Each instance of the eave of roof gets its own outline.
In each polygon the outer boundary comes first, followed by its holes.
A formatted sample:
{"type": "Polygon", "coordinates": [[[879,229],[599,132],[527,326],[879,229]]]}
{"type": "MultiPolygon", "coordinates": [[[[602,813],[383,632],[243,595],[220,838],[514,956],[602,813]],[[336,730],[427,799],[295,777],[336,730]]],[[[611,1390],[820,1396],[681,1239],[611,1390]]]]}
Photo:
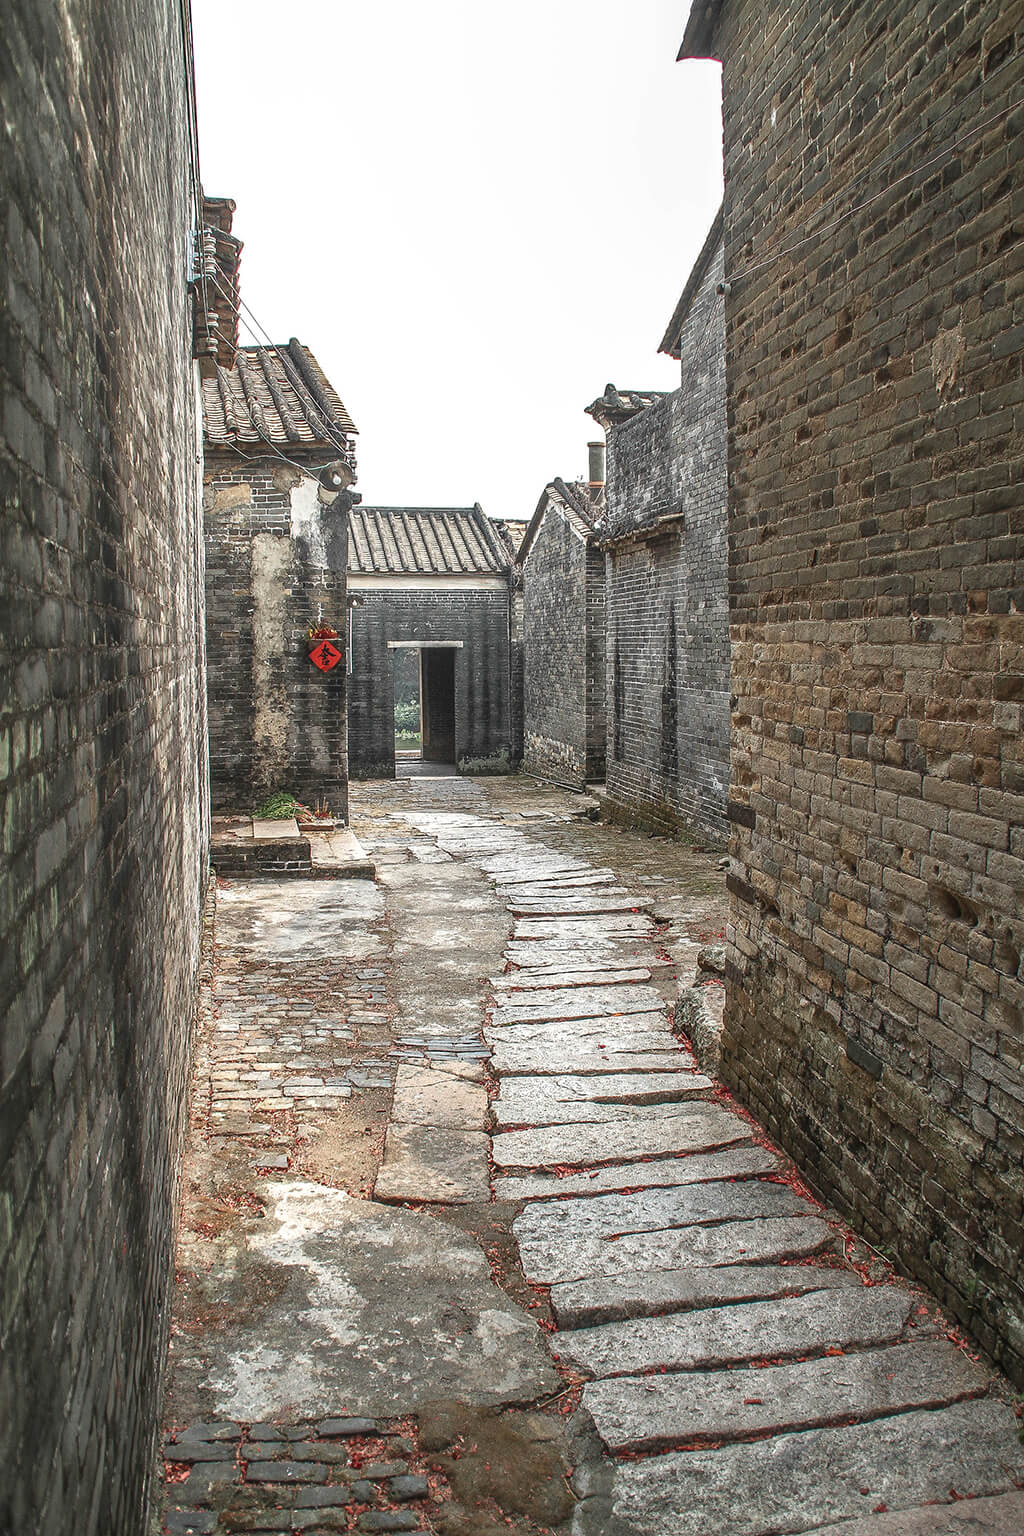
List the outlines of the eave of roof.
{"type": "Polygon", "coordinates": [[[605,431],[622,424],[665,397],[666,391],[619,390],[609,382],[603,395],[591,403],[585,410],[605,431]]]}
{"type": "Polygon", "coordinates": [[[723,0],[693,0],[682,43],[676,60],[715,58],[714,41],[723,0]]]}
{"type": "Polygon", "coordinates": [[[659,352],[668,354],[679,361],[681,334],[691,306],[709,265],[723,236],[723,205],[720,206],[659,346],[659,352]]]}

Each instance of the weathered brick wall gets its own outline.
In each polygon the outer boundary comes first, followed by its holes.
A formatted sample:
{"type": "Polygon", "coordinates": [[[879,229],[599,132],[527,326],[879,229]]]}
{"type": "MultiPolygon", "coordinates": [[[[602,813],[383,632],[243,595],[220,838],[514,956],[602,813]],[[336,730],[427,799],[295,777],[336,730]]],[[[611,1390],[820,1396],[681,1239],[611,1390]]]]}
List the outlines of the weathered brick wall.
{"type": "Polygon", "coordinates": [[[715,838],[724,838],[729,772],[729,648],[726,528],[726,444],[723,316],[715,291],[723,273],[719,249],[700,284],[687,321],[683,346],[682,387],[608,433],[606,625],[608,640],[608,729],[607,794],[611,812],[667,828],[691,827],[715,838]]]}
{"type": "Polygon", "coordinates": [[[446,590],[404,589],[377,591],[356,588],[351,595],[351,674],[349,678],[349,755],[352,778],[390,777],[394,775],[394,682],[388,641],[462,641],[462,647],[455,652],[455,737],[457,765],[464,772],[509,772],[512,760],[508,589],[459,590],[454,584],[446,590]]]}
{"type": "Polygon", "coordinates": [[[0,1424],[0,1530],[45,1536],[135,1536],[143,1530],[165,1346],[177,1174],[190,1055],[208,844],[196,390],[191,361],[187,246],[192,219],[180,7],[164,0],[9,0],[0,36],[3,57],[6,299],[3,321],[2,560],[0,611],[4,635],[0,716],[4,875],[0,913],[0,1424]]]}
{"type": "Polygon", "coordinates": [[[586,753],[585,777],[589,781],[599,781],[605,779],[607,740],[607,665],[605,575],[605,556],[594,540],[588,545],[586,559],[585,619],[586,625],[586,753]]]}
{"type": "Polygon", "coordinates": [[[337,816],[347,817],[346,662],[324,675],[309,660],[308,630],[319,622],[338,630],[337,648],[346,653],[346,581],[347,547],[344,518],[319,506],[316,479],[279,460],[245,460],[214,454],[208,456],[204,494],[210,730],[211,790],[214,811],[254,810],[272,791],[289,790],[308,804],[325,798],[337,816]]]}
{"type": "Polygon", "coordinates": [[[1019,175],[1020,93],[1024,69],[1024,6],[947,0],[927,7],[898,0],[840,8],[725,3],[723,25],[730,440],[730,571],[734,690],[732,948],[724,1043],[725,1073],[827,1196],[934,1288],[1018,1381],[1024,1381],[1023,1164],[1024,1146],[1024,748],[1024,563],[1021,323],[1024,266],[1019,175]]]}
{"type": "Polygon", "coordinates": [[[535,536],[524,567],[524,771],[538,777],[582,789],[587,777],[587,693],[588,675],[587,626],[587,545],[562,516],[549,507],[535,536]]]}

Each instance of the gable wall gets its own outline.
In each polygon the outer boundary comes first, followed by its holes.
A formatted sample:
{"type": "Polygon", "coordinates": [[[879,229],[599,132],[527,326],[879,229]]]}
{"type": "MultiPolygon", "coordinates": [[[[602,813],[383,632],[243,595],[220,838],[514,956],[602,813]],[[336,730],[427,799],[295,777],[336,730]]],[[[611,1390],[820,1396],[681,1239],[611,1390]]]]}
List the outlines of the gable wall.
{"type": "Polygon", "coordinates": [[[524,771],[580,790],[585,786],[588,760],[587,701],[588,690],[587,607],[587,546],[557,511],[547,509],[524,566],[524,771]]]}
{"type": "Polygon", "coordinates": [[[817,1188],[931,1286],[1019,1381],[1024,1379],[1024,1294],[1021,1159],[1024,1143],[1024,789],[1024,564],[1021,321],[1024,267],[1019,174],[1020,114],[998,117],[1024,81],[1024,6],[957,0],[780,7],[750,0],[724,6],[726,201],[730,463],[730,580],[734,689],[732,939],[723,1062],[729,1081],[799,1160],[817,1188]],[[834,230],[817,228],[855,208],[834,230]]]}
{"type": "Polygon", "coordinates": [[[698,288],[685,329],[682,387],[608,433],[608,530],[606,587],[608,751],[606,777],[609,812],[670,830],[683,825],[724,840],[729,766],[729,656],[726,529],[726,437],[723,315],[715,289],[723,274],[720,249],[698,288]]]}

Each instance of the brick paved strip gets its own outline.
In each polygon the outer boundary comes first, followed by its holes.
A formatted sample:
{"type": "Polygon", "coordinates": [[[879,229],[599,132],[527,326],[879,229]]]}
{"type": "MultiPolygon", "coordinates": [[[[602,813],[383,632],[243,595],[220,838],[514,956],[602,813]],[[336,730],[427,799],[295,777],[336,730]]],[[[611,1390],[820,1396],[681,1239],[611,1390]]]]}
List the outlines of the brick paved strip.
{"type": "MultiPolygon", "coordinates": [[[[532,1200],[574,1196],[591,1196],[618,1191],[743,1177],[776,1171],[783,1166],[780,1158],[758,1146],[740,1146],[713,1153],[664,1158],[643,1163],[632,1163],[594,1169],[562,1176],[543,1172],[499,1177],[495,1186],[498,1199],[532,1200]]],[[[601,1075],[586,1080],[601,1083],[601,1075]]],[[[652,1073],[647,1081],[660,1075],[652,1073]]]]}
{"type": "Polygon", "coordinates": [[[590,1383],[583,1391],[583,1406],[593,1415],[599,1436],[613,1452],[663,1450],[684,1441],[722,1441],[760,1433],[829,1425],[848,1419],[868,1419],[913,1408],[938,1407],[986,1391],[990,1376],[960,1350],[944,1340],[857,1351],[839,1358],[826,1357],[763,1368],[616,1378],[590,1383]]]}
{"type": "Polygon", "coordinates": [[[875,1345],[900,1338],[914,1302],[909,1292],[898,1287],[879,1287],[817,1291],[801,1296],[626,1321],[560,1333],[554,1343],[561,1357],[598,1376],[630,1374],[660,1367],[689,1372],[756,1359],[804,1356],[831,1348],[875,1345]]]}
{"type": "Polygon", "coordinates": [[[552,1285],[549,1297],[559,1329],[579,1329],[633,1318],[700,1309],[724,1304],[795,1295],[836,1287],[862,1285],[855,1271],[820,1265],[735,1264],[731,1265],[632,1272],[552,1285]]]}
{"type": "Polygon", "coordinates": [[[284,1460],[277,1461],[253,1461],[248,1464],[246,1471],[247,1482],[272,1483],[323,1483],[328,1475],[328,1466],[322,1462],[295,1462],[284,1460]]]}
{"type": "Polygon", "coordinates": [[[622,1119],[598,1125],[576,1124],[501,1133],[493,1137],[492,1154],[496,1166],[506,1168],[536,1168],[624,1161],[687,1152],[706,1151],[749,1139],[749,1126],[727,1111],[699,1101],[683,1107],[656,1105],[624,1114],[622,1119]]]}
{"type": "MultiPolygon", "coordinates": [[[[1013,1480],[1024,1481],[1024,1449],[1016,1439],[1016,1418],[1010,1407],[987,1399],[932,1411],[917,1411],[850,1427],[806,1431],[718,1449],[676,1453],[618,1465],[615,1475],[614,1513],[630,1536],[763,1536],[779,1531],[806,1532],[826,1522],[862,1518],[884,1503],[890,1510],[950,1499],[950,1490],[972,1489],[984,1495],[1011,1491],[1013,1480]]],[[[582,1529],[580,1536],[598,1536],[597,1525],[582,1529]]]]}
{"type": "Polygon", "coordinates": [[[787,1217],[630,1234],[611,1242],[601,1239],[578,1240],[574,1246],[526,1236],[520,1242],[520,1257],[529,1280],[548,1285],[600,1276],[616,1275],[634,1270],[674,1270],[687,1267],[724,1266],[809,1257],[826,1249],[834,1240],[830,1227],[817,1217],[787,1217]]]}
{"type": "Polygon", "coordinates": [[[1020,1536],[1024,1529],[1024,1490],[991,1497],[967,1498],[954,1504],[871,1516],[865,1519],[819,1527],[805,1536],[1020,1536]]]}

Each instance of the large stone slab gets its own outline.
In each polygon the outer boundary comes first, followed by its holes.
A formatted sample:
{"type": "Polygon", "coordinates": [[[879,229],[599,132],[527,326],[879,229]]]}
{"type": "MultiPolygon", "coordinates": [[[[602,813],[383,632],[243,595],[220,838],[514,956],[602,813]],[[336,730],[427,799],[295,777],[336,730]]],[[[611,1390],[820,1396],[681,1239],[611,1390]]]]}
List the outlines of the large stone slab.
{"type": "MultiPolygon", "coordinates": [[[[511,1024],[493,1024],[486,1027],[486,1033],[494,1042],[559,1041],[570,1047],[573,1042],[593,1039],[596,1044],[610,1051],[628,1046],[634,1050],[649,1041],[652,1048],[664,1049],[665,1042],[677,1042],[663,1011],[614,1016],[582,1016],[568,1020],[521,1020],[511,1024]]],[[[679,1046],[681,1061],[686,1050],[685,1046],[679,1046]]],[[[556,1071],[562,1070],[553,1060],[552,1068],[556,1071]]]]}
{"type": "Polygon", "coordinates": [[[508,904],[514,916],[563,915],[589,915],[611,913],[643,912],[647,910],[645,903],[625,890],[609,887],[607,891],[599,890],[583,895],[530,893],[511,897],[508,904]]]}
{"type": "MultiPolygon", "coordinates": [[[[543,1172],[499,1177],[495,1186],[497,1198],[515,1200],[537,1200],[572,1195],[590,1196],[624,1190],[745,1177],[777,1171],[783,1167],[781,1159],[759,1145],[730,1147],[720,1152],[665,1158],[641,1164],[631,1163],[561,1175],[543,1172]]],[[[645,1080],[656,1080],[661,1074],[645,1074],[645,1080]]],[[[600,1076],[586,1081],[601,1082],[600,1076]]]]}
{"type": "Polygon", "coordinates": [[[534,972],[517,972],[490,978],[491,985],[501,1002],[513,1001],[516,993],[562,987],[601,986],[650,981],[652,972],[646,967],[616,967],[613,963],[604,966],[590,965],[574,968],[550,969],[539,975],[534,972]]]}
{"type": "Polygon", "coordinates": [[[583,891],[617,885],[617,876],[609,869],[592,869],[585,872],[556,876],[540,881],[530,879],[500,880],[496,888],[500,894],[521,894],[548,895],[562,892],[583,891]]]}
{"type": "Polygon", "coordinates": [[[548,1043],[542,1038],[534,1037],[524,1042],[510,1041],[504,1036],[497,1040],[487,1037],[493,1050],[492,1065],[496,1073],[549,1074],[553,1068],[596,1074],[624,1071],[676,1071],[680,1066],[692,1063],[692,1057],[681,1054],[666,1040],[659,1051],[644,1038],[633,1037],[617,1044],[614,1050],[592,1038],[569,1043],[557,1037],[548,1043]]]}
{"type": "Polygon", "coordinates": [[[490,854],[475,860],[484,872],[489,875],[498,883],[547,881],[553,877],[588,874],[592,872],[591,866],[570,857],[547,852],[527,853],[514,851],[490,854]]]}
{"type": "Polygon", "coordinates": [[[651,986],[630,984],[621,986],[592,986],[584,988],[538,989],[527,996],[504,1002],[494,1013],[492,1023],[496,1026],[587,1017],[601,1018],[640,1013],[657,1013],[665,1008],[660,994],[651,986]]]}
{"type": "Polygon", "coordinates": [[[511,941],[506,948],[504,959],[524,971],[565,968],[586,969],[602,965],[612,966],[642,964],[646,966],[657,963],[653,948],[646,936],[579,936],[569,939],[511,941]]]}
{"type": "Polygon", "coordinates": [[[1020,1536],[1024,1531],[1024,1491],[1015,1491],[993,1497],[971,1498],[952,1504],[869,1516],[862,1520],[847,1521],[816,1528],[806,1536],[1020,1536]]]}
{"type": "Polygon", "coordinates": [[[535,1126],[565,1122],[603,1121],[622,1118],[623,1105],[641,1106],[679,1102],[706,1094],[714,1087],[712,1080],[693,1072],[622,1074],[506,1077],[502,1079],[499,1097],[491,1105],[498,1126],[535,1126]]]}
{"type": "Polygon", "coordinates": [[[520,1240],[520,1253],[525,1273],[534,1282],[548,1285],[599,1276],[616,1275],[634,1270],[650,1270],[772,1262],[807,1257],[822,1251],[834,1241],[830,1227],[818,1217],[787,1217],[628,1234],[611,1243],[602,1238],[579,1240],[574,1247],[538,1236],[520,1240]]]}
{"type": "Polygon", "coordinates": [[[516,1236],[560,1235],[567,1241],[593,1237],[613,1238],[624,1233],[693,1225],[706,1225],[714,1221],[743,1221],[764,1217],[812,1214],[809,1204],[784,1184],[756,1178],[742,1181],[715,1181],[644,1189],[626,1193],[611,1193],[587,1199],[558,1199],[532,1203],[516,1218],[516,1236]]]}
{"type": "Polygon", "coordinates": [[[801,1296],[732,1305],[660,1317],[639,1318],[558,1334],[556,1347],[559,1355],[597,1376],[630,1374],[660,1367],[682,1371],[702,1370],[754,1359],[775,1359],[807,1355],[831,1348],[863,1347],[900,1338],[914,1303],[909,1291],[896,1287],[878,1286],[817,1291],[801,1296]]]}
{"type": "Polygon", "coordinates": [[[646,937],[653,933],[653,924],[645,915],[628,913],[606,914],[587,917],[524,917],[516,920],[515,940],[538,940],[562,938],[575,941],[588,936],[599,937],[612,937],[625,936],[646,937]]]}
{"type": "Polygon", "coordinates": [[[614,1452],[663,1450],[684,1442],[713,1442],[876,1417],[913,1408],[937,1407],[986,1391],[990,1376],[952,1344],[943,1340],[872,1349],[763,1368],[616,1378],[593,1382],[584,1389],[583,1406],[592,1414],[600,1438],[614,1452]]]}
{"type": "Polygon", "coordinates": [[[488,1100],[481,1067],[477,1064],[452,1062],[440,1064],[399,1066],[395,1080],[392,1117],[395,1122],[460,1130],[483,1131],[488,1109],[488,1100]]]}
{"type": "Polygon", "coordinates": [[[490,1199],[488,1137],[483,1131],[452,1130],[433,1126],[393,1123],[388,1127],[382,1164],[374,1189],[375,1199],[391,1202],[431,1202],[457,1204],[490,1199]]]}
{"type": "Polygon", "coordinates": [[[252,838],[257,841],[283,841],[287,840],[298,841],[301,837],[296,818],[260,819],[255,817],[252,822],[252,838]]]}
{"type": "MultiPolygon", "coordinates": [[[[806,1532],[827,1522],[863,1518],[884,1504],[892,1511],[950,1499],[950,1493],[985,1495],[1010,1491],[1014,1480],[1024,1480],[1024,1448],[1016,1440],[1016,1420],[1011,1408],[989,1399],[957,1404],[934,1411],[916,1411],[859,1425],[800,1432],[713,1450],[688,1451],[619,1464],[614,1477],[613,1516],[631,1536],[767,1536],[781,1532],[806,1532]]],[[[597,1536],[596,1526],[586,1536],[597,1536]]]]}
{"type": "Polygon", "coordinates": [[[496,1166],[507,1168],[533,1168],[615,1162],[694,1151],[704,1151],[749,1139],[749,1128],[742,1120],[715,1105],[699,1103],[680,1108],[673,1106],[649,1106],[619,1120],[596,1125],[580,1123],[497,1134],[493,1139],[492,1154],[496,1166]]]}
{"type": "Polygon", "coordinates": [[[484,1404],[527,1401],[560,1385],[535,1324],[493,1282],[486,1257],[473,1239],[422,1212],[408,1212],[351,1197],[343,1191],[297,1181],[267,1184],[268,1208],[264,1220],[251,1219],[240,1243],[218,1249],[214,1264],[196,1268],[194,1280],[204,1321],[201,1350],[193,1334],[176,1335],[171,1346],[169,1417],[179,1423],[225,1418],[242,1422],[317,1419],[350,1409],[378,1418],[414,1412],[419,1404],[445,1397],[484,1404]]]}
{"type": "Polygon", "coordinates": [[[560,1329],[578,1329],[630,1318],[701,1309],[725,1304],[791,1296],[833,1287],[861,1285],[860,1277],[853,1271],[816,1264],[758,1265],[735,1264],[718,1267],[632,1272],[551,1286],[550,1303],[560,1329]]]}

